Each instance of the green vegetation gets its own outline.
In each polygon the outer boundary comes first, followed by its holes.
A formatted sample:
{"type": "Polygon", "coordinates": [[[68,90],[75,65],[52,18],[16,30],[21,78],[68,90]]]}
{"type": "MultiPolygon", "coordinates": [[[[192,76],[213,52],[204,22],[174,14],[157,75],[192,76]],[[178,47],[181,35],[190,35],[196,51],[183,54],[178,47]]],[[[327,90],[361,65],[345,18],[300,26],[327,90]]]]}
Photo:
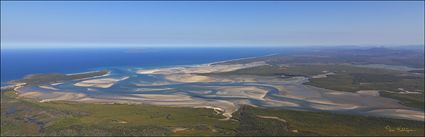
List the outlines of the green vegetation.
{"type": "MultiPolygon", "coordinates": [[[[408,106],[417,108],[424,109],[424,77],[416,75],[410,75],[409,73],[397,72],[381,69],[359,68],[354,69],[342,69],[345,71],[339,71],[334,75],[330,75],[326,78],[322,78],[310,79],[310,82],[304,84],[335,90],[342,91],[355,92],[361,90],[377,90],[381,91],[381,96],[387,97],[399,100],[403,104],[408,106]],[[419,93],[417,94],[402,94],[407,91],[419,93]]],[[[314,68],[316,66],[309,66],[314,68]]]]}
{"type": "Polygon", "coordinates": [[[235,118],[240,120],[240,125],[238,129],[238,135],[257,136],[296,135],[303,135],[301,136],[312,135],[318,136],[322,135],[345,136],[409,136],[407,135],[422,136],[424,133],[424,122],[391,119],[371,117],[348,115],[344,115],[321,112],[307,112],[303,111],[281,110],[266,109],[249,107],[250,106],[244,106],[235,114],[235,118]],[[259,117],[257,116],[274,116],[286,121],[286,122],[273,119],[266,119],[259,117]],[[389,131],[396,128],[402,128],[406,130],[389,131]],[[407,129],[411,130],[412,132],[407,131],[407,129]]]}
{"type": "Polygon", "coordinates": [[[424,87],[423,83],[424,81],[423,77],[398,76],[397,75],[387,74],[360,73],[336,73],[335,75],[331,75],[325,78],[310,79],[310,82],[306,83],[306,84],[325,88],[343,91],[347,91],[354,92],[360,90],[381,90],[386,91],[401,92],[404,90],[418,92],[423,92],[424,87]]]}
{"type": "Polygon", "coordinates": [[[2,105],[1,109],[2,117],[2,126],[1,135],[60,135],[75,136],[88,135],[93,136],[106,135],[110,136],[125,135],[135,135],[139,136],[146,135],[177,135],[181,134],[190,135],[229,135],[234,134],[234,130],[237,125],[236,121],[227,121],[219,120],[225,118],[221,115],[217,114],[211,109],[203,109],[168,107],[145,105],[109,104],[97,104],[64,102],[58,102],[40,103],[36,101],[27,99],[16,99],[13,91],[4,91],[2,94],[2,105]],[[187,128],[187,130],[173,133],[173,128],[187,128]]]}
{"type": "Polygon", "coordinates": [[[384,92],[380,92],[380,95],[386,97],[395,99],[399,100],[401,104],[412,107],[418,108],[424,110],[424,94],[402,94],[394,93],[384,92]]]}
{"type": "Polygon", "coordinates": [[[264,109],[245,106],[233,114],[232,120],[220,120],[225,118],[210,109],[183,108],[145,105],[115,104],[97,104],[66,102],[57,102],[41,103],[35,100],[18,98],[12,89],[7,89],[1,93],[1,136],[22,135],[56,135],[79,136],[85,135],[92,136],[117,136],[121,135],[134,136],[146,136],[153,135],[157,136],[174,135],[179,136],[186,135],[199,136],[206,135],[211,136],[232,135],[243,136],[302,135],[384,135],[397,136],[420,135],[424,135],[424,123],[417,121],[401,120],[382,118],[336,114],[321,112],[310,112],[287,110],[282,110],[264,109]],[[280,118],[281,120],[259,117],[260,116],[267,116],[280,118]],[[388,126],[392,129],[401,128],[406,130],[401,130],[389,131],[388,126]]]}
{"type": "Polygon", "coordinates": [[[246,63],[258,61],[264,61],[270,64],[276,65],[283,64],[312,64],[316,63],[327,64],[339,64],[343,63],[364,65],[367,64],[378,64],[395,65],[412,67],[417,68],[424,68],[424,53],[423,49],[421,50],[390,49],[386,48],[380,48],[358,49],[329,49],[324,48],[310,52],[299,53],[291,55],[276,55],[256,58],[240,60],[231,61],[222,63],[220,64],[233,64],[246,63]]]}
{"type": "Polygon", "coordinates": [[[30,75],[21,80],[17,80],[9,82],[11,83],[25,83],[28,85],[34,85],[34,86],[38,85],[56,83],[63,82],[67,81],[72,80],[87,78],[98,76],[101,76],[106,74],[110,72],[107,70],[101,70],[99,71],[89,72],[85,73],[75,74],[68,75],[59,73],[43,74],[36,74],[30,75]]]}
{"type": "Polygon", "coordinates": [[[228,72],[207,74],[210,75],[250,75],[273,76],[280,77],[281,75],[290,76],[302,76],[311,77],[315,75],[323,74],[326,72],[332,72],[333,74],[323,78],[311,78],[310,81],[305,84],[328,89],[350,92],[355,92],[361,90],[380,90],[382,96],[396,99],[401,101],[402,104],[417,108],[424,109],[424,75],[415,75],[407,72],[384,69],[360,67],[356,67],[351,65],[325,64],[295,64],[293,65],[271,65],[249,68],[228,72]],[[413,92],[417,92],[420,94],[399,94],[406,91],[413,92]]]}
{"type": "Polygon", "coordinates": [[[368,49],[323,49],[313,52],[299,53],[295,55],[278,55],[233,61],[222,63],[225,64],[246,63],[258,61],[265,61],[273,66],[263,66],[238,70],[221,74],[248,75],[257,75],[278,76],[282,75],[291,76],[311,76],[321,74],[325,71],[336,73],[335,75],[330,75],[325,78],[320,78],[312,79],[306,84],[318,87],[342,91],[353,92],[360,90],[380,90],[381,95],[399,100],[404,104],[413,107],[424,109],[424,75],[411,75],[414,73],[424,73],[424,53],[423,48],[418,50],[397,49],[379,48],[372,48],[368,49]],[[361,65],[372,64],[398,65],[419,68],[423,70],[414,70],[407,72],[395,71],[387,69],[376,69],[360,67],[355,67],[351,65],[334,65],[337,64],[357,64],[361,65]],[[421,94],[398,94],[405,91],[414,92],[418,92],[421,94]],[[280,66],[284,64],[287,66],[280,66]]]}
{"type": "Polygon", "coordinates": [[[267,65],[255,67],[236,70],[234,71],[218,73],[210,73],[206,75],[250,75],[273,76],[278,76],[282,75],[291,76],[304,76],[308,77],[316,75],[323,74],[326,72],[341,73],[356,73],[379,74],[383,74],[400,75],[404,74],[403,72],[391,70],[360,67],[356,67],[351,65],[337,64],[294,64],[290,65],[267,65]]]}
{"type": "Polygon", "coordinates": [[[249,68],[241,69],[229,72],[213,73],[202,73],[198,75],[249,75],[266,76],[275,76],[288,75],[295,76],[299,74],[290,74],[282,68],[278,66],[272,65],[263,65],[265,66],[261,66],[249,68]]]}

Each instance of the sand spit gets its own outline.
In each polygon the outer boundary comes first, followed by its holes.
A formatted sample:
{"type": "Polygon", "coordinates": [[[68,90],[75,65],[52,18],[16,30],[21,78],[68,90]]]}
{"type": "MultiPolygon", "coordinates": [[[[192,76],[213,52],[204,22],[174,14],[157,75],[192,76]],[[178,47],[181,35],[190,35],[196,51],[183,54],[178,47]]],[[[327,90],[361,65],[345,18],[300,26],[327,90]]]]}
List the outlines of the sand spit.
{"type": "Polygon", "coordinates": [[[137,86],[143,87],[144,86],[164,86],[172,84],[175,84],[172,82],[151,82],[141,81],[139,82],[134,82],[133,84],[137,86]]]}
{"type": "Polygon", "coordinates": [[[383,92],[386,92],[394,94],[424,94],[421,92],[413,92],[407,91],[405,90],[400,92],[388,91],[384,90],[383,92]]]}
{"type": "Polygon", "coordinates": [[[192,74],[171,74],[173,75],[169,75],[165,76],[165,79],[176,82],[188,83],[201,82],[214,82],[218,81],[213,79],[212,78],[207,76],[203,76],[192,74]]]}
{"type": "Polygon", "coordinates": [[[64,100],[69,101],[81,99],[85,97],[86,97],[86,95],[81,93],[64,92],[56,92],[52,94],[56,97],[41,100],[40,102],[44,102],[57,101],[64,100]]]}
{"type": "Polygon", "coordinates": [[[348,104],[312,104],[311,107],[316,109],[323,110],[335,110],[333,111],[340,110],[346,110],[355,109],[359,107],[359,106],[348,104]]]}
{"type": "Polygon", "coordinates": [[[323,98],[321,99],[306,99],[307,102],[311,103],[310,107],[315,109],[324,110],[344,110],[355,109],[361,107],[358,104],[354,103],[347,103],[331,101],[323,98]]]}
{"type": "Polygon", "coordinates": [[[14,85],[14,91],[18,91],[19,89],[20,88],[21,88],[27,84],[25,83],[18,83],[14,85]]]}
{"type": "Polygon", "coordinates": [[[86,97],[86,95],[81,93],[65,92],[34,92],[36,91],[29,92],[25,92],[17,91],[21,93],[18,94],[18,98],[31,98],[40,99],[40,102],[59,101],[57,100],[70,101],[77,100],[86,97]]]}
{"type": "Polygon", "coordinates": [[[64,83],[54,83],[49,85],[56,86],[64,83]]]}
{"type": "Polygon", "coordinates": [[[266,99],[263,105],[261,106],[270,107],[301,107],[301,105],[295,102],[286,101],[274,100],[270,99],[266,99]]]}
{"type": "Polygon", "coordinates": [[[172,89],[174,88],[138,88],[133,91],[142,92],[157,91],[159,91],[174,90],[172,89]]]}
{"type": "Polygon", "coordinates": [[[268,116],[260,115],[256,115],[257,117],[267,119],[272,119],[280,121],[286,123],[287,121],[278,117],[274,116],[268,116]]]}
{"type": "Polygon", "coordinates": [[[403,92],[397,92],[400,94],[422,94],[422,92],[413,92],[406,90],[402,88],[399,88],[397,89],[403,92]]]}
{"type": "Polygon", "coordinates": [[[41,88],[51,90],[59,90],[59,89],[49,86],[38,86],[41,88]]]}
{"type": "Polygon", "coordinates": [[[114,85],[116,82],[124,80],[129,78],[127,75],[126,77],[118,78],[108,78],[94,79],[82,81],[74,84],[75,86],[84,87],[93,87],[104,88],[108,88],[114,85]]]}
{"type": "Polygon", "coordinates": [[[28,92],[24,93],[18,94],[18,97],[22,97],[33,98],[38,98],[42,96],[43,94],[40,92],[28,92]]]}
{"type": "Polygon", "coordinates": [[[183,128],[179,127],[177,128],[173,128],[172,131],[174,133],[184,131],[190,129],[188,128],[183,128]]]}
{"type": "Polygon", "coordinates": [[[99,71],[87,71],[85,72],[71,73],[65,75],[71,76],[69,75],[72,75],[85,74],[97,72],[99,71]]]}
{"type": "Polygon", "coordinates": [[[164,68],[156,69],[142,70],[138,70],[137,73],[140,74],[175,74],[182,73],[186,74],[195,73],[208,73],[223,72],[227,72],[245,68],[267,65],[265,62],[251,62],[253,63],[242,64],[222,65],[205,64],[192,66],[186,67],[180,67],[164,68]]]}
{"type": "Polygon", "coordinates": [[[216,92],[216,96],[220,97],[224,97],[228,96],[233,97],[239,97],[243,98],[243,97],[260,100],[264,100],[264,98],[266,95],[268,91],[264,89],[259,88],[254,86],[220,86],[215,88],[219,91],[216,92]]]}
{"type": "MultiPolygon", "coordinates": [[[[90,77],[78,79],[73,80],[76,81],[84,80],[97,78],[109,76],[111,74],[110,70],[109,72],[103,75],[90,77]]],[[[97,71],[89,71],[89,72],[75,73],[69,74],[65,74],[68,75],[83,74],[87,73],[95,72],[97,71]]]]}
{"type": "Polygon", "coordinates": [[[380,96],[380,94],[378,90],[360,90],[355,93],[357,93],[361,95],[376,96],[380,96]]]}
{"type": "Polygon", "coordinates": [[[328,72],[328,73],[316,75],[311,77],[312,78],[325,78],[329,76],[329,75],[333,75],[336,74],[332,72],[328,72]]]}
{"type": "Polygon", "coordinates": [[[209,63],[209,65],[215,65],[223,63],[226,63],[234,61],[249,59],[259,58],[263,57],[267,57],[277,55],[279,54],[275,53],[274,54],[270,54],[262,56],[247,57],[243,58],[232,59],[228,60],[220,61],[209,63]]]}
{"type": "Polygon", "coordinates": [[[154,94],[132,94],[130,95],[138,97],[137,99],[148,101],[157,101],[166,102],[183,101],[187,101],[192,100],[190,96],[177,94],[172,95],[154,94]]]}

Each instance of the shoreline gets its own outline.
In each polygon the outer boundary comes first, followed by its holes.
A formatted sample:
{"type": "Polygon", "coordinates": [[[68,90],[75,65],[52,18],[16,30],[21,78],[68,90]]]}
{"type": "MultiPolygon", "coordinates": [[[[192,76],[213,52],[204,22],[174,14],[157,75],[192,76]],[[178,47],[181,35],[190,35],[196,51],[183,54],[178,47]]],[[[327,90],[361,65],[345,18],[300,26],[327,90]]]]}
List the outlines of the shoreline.
{"type": "MultiPolygon", "coordinates": [[[[13,90],[17,95],[18,99],[21,98],[27,98],[34,99],[41,103],[60,101],[66,101],[78,103],[110,104],[122,104],[126,105],[137,104],[135,105],[141,104],[157,106],[174,107],[201,108],[212,109],[216,113],[225,117],[220,120],[229,120],[233,117],[232,114],[238,110],[241,106],[246,105],[259,107],[263,108],[263,107],[251,104],[247,104],[243,103],[241,104],[230,101],[224,100],[199,100],[183,94],[169,95],[145,94],[135,94],[132,96],[120,96],[112,98],[94,98],[87,95],[83,93],[63,92],[52,92],[48,93],[34,92],[18,93],[21,87],[17,87],[13,90]],[[43,99],[46,93],[50,96],[56,96],[53,98],[49,98],[43,99]],[[157,101],[160,97],[161,101],[157,101]],[[163,95],[166,98],[162,98],[163,95]]],[[[398,119],[402,119],[418,121],[424,121],[423,113],[408,109],[404,108],[381,108],[377,109],[373,109],[369,111],[365,112],[357,113],[354,115],[363,116],[371,116],[385,118],[398,119]]],[[[337,112],[322,110],[305,110],[301,109],[302,111],[315,112],[325,112],[337,114],[350,114],[349,112],[335,111],[337,112]]],[[[317,102],[324,105],[329,103],[325,101],[318,100],[313,102],[317,102]]],[[[285,104],[291,102],[275,102],[282,105],[281,103],[285,104]]],[[[289,108],[286,110],[300,110],[298,109],[293,109],[289,108]]],[[[266,99],[269,101],[274,102],[273,100],[266,99]]],[[[347,105],[341,104],[343,106],[337,105],[341,107],[347,105]]],[[[326,108],[330,106],[321,106],[326,108]]],[[[287,104],[285,105],[292,106],[291,104],[287,104]]],[[[269,109],[265,106],[264,109],[269,109]]],[[[329,102],[331,104],[335,104],[330,102],[329,102]]]]}
{"type": "MultiPolygon", "coordinates": [[[[352,110],[361,113],[368,113],[361,109],[368,109],[373,108],[370,114],[376,114],[380,116],[391,116],[405,119],[414,113],[419,113],[423,114],[423,112],[406,111],[410,109],[405,108],[406,116],[402,115],[397,115],[396,111],[388,110],[382,112],[387,112],[393,114],[380,114],[382,109],[389,107],[399,107],[393,102],[387,100],[388,105],[377,104],[379,105],[367,105],[368,101],[373,102],[381,100],[386,101],[381,98],[376,97],[377,95],[368,91],[361,91],[358,93],[350,93],[340,91],[336,92],[327,92],[330,94],[324,94],[325,89],[317,90],[319,87],[309,88],[301,82],[308,79],[306,76],[301,79],[293,81],[287,80],[288,83],[278,83],[283,84],[292,90],[286,94],[276,94],[295,101],[284,101],[277,99],[266,98],[268,91],[254,88],[249,89],[248,87],[240,88],[231,87],[225,88],[215,88],[219,91],[214,93],[211,97],[245,98],[250,99],[263,100],[266,105],[260,107],[269,108],[266,106],[275,107],[297,107],[301,108],[322,110],[331,112],[346,111],[352,110]],[[362,94],[368,97],[363,100],[352,100],[346,97],[351,97],[355,98],[359,96],[356,94],[362,94]],[[345,101],[337,98],[347,98],[345,101]],[[302,105],[306,102],[309,106],[302,105]],[[298,100],[302,103],[297,103],[298,100]]],[[[216,99],[212,100],[208,99],[195,99],[188,95],[184,94],[176,94],[172,93],[167,96],[153,93],[151,94],[137,94],[131,96],[121,95],[110,98],[104,98],[92,97],[72,92],[66,92],[52,93],[51,95],[39,92],[37,93],[30,93],[35,91],[23,91],[29,94],[23,93],[19,96],[26,97],[41,98],[41,102],[45,102],[62,100],[69,101],[94,103],[98,102],[115,103],[137,103],[168,106],[189,107],[201,107],[213,109],[217,112],[220,111],[224,116],[229,118],[238,108],[238,106],[244,104],[253,105],[253,103],[242,103],[234,100],[216,99]]],[[[268,64],[264,62],[253,62],[242,64],[224,64],[210,63],[206,64],[190,65],[186,67],[169,67],[152,69],[142,73],[138,70],[136,74],[161,74],[166,75],[165,80],[167,80],[179,83],[219,82],[227,77],[216,78],[197,75],[197,73],[205,73],[224,72],[268,64]]],[[[93,78],[110,75],[111,71],[104,75],[81,79],[76,80],[92,79],[75,83],[74,86],[87,87],[108,88],[118,81],[110,78],[94,79],[93,78]]],[[[266,77],[256,76],[252,82],[270,82],[266,77]]],[[[322,78],[332,74],[324,73],[315,77],[322,78]]],[[[21,85],[15,85],[15,91],[19,92],[18,90],[26,84],[21,85]]],[[[416,120],[422,121],[424,119],[415,115],[416,120]]],[[[223,82],[231,82],[236,81],[233,79],[223,82]]],[[[220,61],[221,62],[235,61],[234,60],[220,61]]],[[[77,73],[80,74],[91,73],[89,72],[77,73]]],[[[249,57],[253,59],[258,57],[249,57]]],[[[243,58],[235,60],[243,60],[243,58]]]]}
{"type": "MultiPolygon", "coordinates": [[[[206,66],[213,65],[219,63],[224,63],[226,62],[239,60],[256,58],[261,57],[265,57],[269,56],[278,55],[278,53],[272,53],[274,54],[269,54],[265,55],[248,57],[238,58],[226,60],[210,62],[208,63],[193,64],[179,65],[169,65],[158,67],[148,67],[148,69],[166,68],[183,67],[195,67],[201,65],[208,65],[206,66]]],[[[14,79],[6,81],[1,81],[2,85],[3,84],[5,85],[0,87],[2,88],[6,88],[9,86],[14,86],[14,84],[9,84],[10,81],[20,80],[24,78],[29,75],[37,74],[39,73],[32,73],[34,74],[30,74],[26,75],[19,79],[14,79]]],[[[89,70],[91,71],[86,71],[71,73],[63,73],[68,76],[73,75],[90,73],[99,71],[101,70],[89,70]]],[[[112,71],[110,71],[106,74],[101,76],[96,76],[88,78],[78,79],[74,79],[77,80],[83,80],[93,78],[103,77],[108,76],[110,75],[112,71]]],[[[140,67],[133,67],[133,69],[139,70],[143,69],[140,67]]],[[[90,68],[93,69],[97,69],[95,68],[90,68]]]]}
{"type": "Polygon", "coordinates": [[[247,59],[252,59],[256,58],[265,57],[277,55],[280,53],[272,53],[274,54],[270,54],[259,56],[247,57],[234,59],[219,61],[208,63],[206,64],[209,65],[215,65],[221,63],[227,63],[225,62],[235,61],[247,59]]]}

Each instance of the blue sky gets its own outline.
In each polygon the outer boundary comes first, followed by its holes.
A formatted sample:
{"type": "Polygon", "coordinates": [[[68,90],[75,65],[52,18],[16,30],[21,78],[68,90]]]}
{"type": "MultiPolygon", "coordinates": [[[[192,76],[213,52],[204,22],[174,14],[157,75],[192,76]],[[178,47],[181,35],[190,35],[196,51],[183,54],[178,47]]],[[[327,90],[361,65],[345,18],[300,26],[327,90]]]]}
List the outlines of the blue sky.
{"type": "Polygon", "coordinates": [[[196,2],[148,2],[134,1],[122,2],[102,1],[80,2],[7,2],[1,1],[1,40],[2,48],[34,48],[53,47],[57,48],[76,47],[158,47],[162,46],[169,47],[209,47],[244,46],[248,47],[261,46],[301,46],[324,45],[399,45],[424,44],[424,2],[325,2],[281,2],[277,1],[261,2],[222,2],[210,2],[206,1],[196,2]]]}

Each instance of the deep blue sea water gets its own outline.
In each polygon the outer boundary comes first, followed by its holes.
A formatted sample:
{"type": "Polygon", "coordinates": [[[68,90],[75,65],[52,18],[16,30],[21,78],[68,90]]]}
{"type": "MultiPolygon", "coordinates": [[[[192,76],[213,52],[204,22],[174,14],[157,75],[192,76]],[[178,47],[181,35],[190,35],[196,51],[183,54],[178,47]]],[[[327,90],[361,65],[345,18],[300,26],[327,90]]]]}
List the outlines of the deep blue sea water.
{"type": "Polygon", "coordinates": [[[300,49],[282,48],[160,48],[126,49],[120,49],[117,48],[113,49],[1,49],[1,81],[3,86],[8,80],[20,79],[29,74],[40,73],[51,73],[55,72],[62,73],[74,73],[94,70],[111,67],[127,67],[150,68],[177,65],[188,65],[206,63],[241,58],[259,56],[278,53],[292,53],[300,51],[300,49]]]}

